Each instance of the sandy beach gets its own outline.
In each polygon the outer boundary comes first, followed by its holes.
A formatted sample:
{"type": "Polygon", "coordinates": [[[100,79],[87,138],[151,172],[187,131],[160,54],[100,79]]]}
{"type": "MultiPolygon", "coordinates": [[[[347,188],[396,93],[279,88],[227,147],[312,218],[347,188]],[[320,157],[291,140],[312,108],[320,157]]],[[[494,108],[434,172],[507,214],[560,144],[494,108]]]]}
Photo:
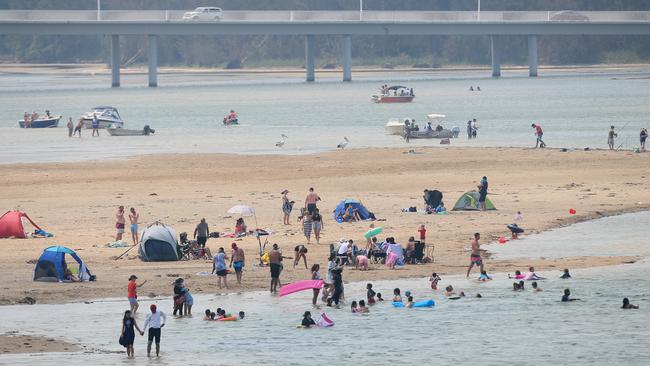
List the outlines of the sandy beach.
{"type": "MultiPolygon", "coordinates": [[[[309,245],[308,262],[325,264],[329,245],[344,237],[360,242],[369,222],[337,224],[330,215],[332,210],[342,198],[359,198],[381,221],[375,224],[385,227],[381,237],[394,236],[400,244],[416,234],[420,223],[427,226],[427,243],[435,245],[434,264],[408,265],[402,269],[391,271],[380,265],[372,265],[369,271],[346,270],[345,282],[428,276],[433,271],[443,274],[463,274],[468,263],[470,235],[481,231],[483,244],[509,234],[505,225],[511,223],[516,212],[521,211],[524,218],[520,225],[532,233],[617,213],[650,209],[650,192],[646,187],[650,155],[627,152],[541,150],[506,148],[418,148],[409,154],[409,148],[349,150],[302,156],[251,156],[218,154],[192,155],[156,155],[120,160],[64,163],[0,165],[2,209],[23,209],[41,227],[55,234],[53,239],[3,239],[5,264],[0,270],[4,283],[0,304],[16,304],[31,296],[39,303],[77,302],[112,297],[126,297],[127,278],[132,273],[149,282],[139,290],[140,297],[170,296],[173,279],[180,275],[194,293],[219,293],[266,289],[269,281],[268,268],[256,267],[258,244],[251,236],[236,241],[247,254],[243,285],[239,287],[229,275],[229,290],[217,290],[216,278],[197,276],[196,272],[212,270],[210,261],[191,261],[147,263],[138,260],[135,248],[124,259],[114,260],[125,249],[104,247],[114,236],[114,213],[118,205],[139,209],[143,225],[159,220],[182,232],[192,233],[200,218],[205,217],[212,231],[233,232],[235,218],[226,213],[235,204],[251,204],[256,210],[259,227],[273,230],[268,242],[279,244],[285,255],[292,256],[294,245],[306,243],[294,211],[291,226],[282,225],[280,192],[287,187],[298,208],[302,203],[308,188],[313,186],[322,198],[320,206],[325,218],[321,245],[309,245]],[[64,245],[76,250],[98,278],[97,282],[65,284],[32,282],[33,264],[44,248],[51,245],[64,245]],[[488,212],[456,212],[443,216],[401,212],[402,208],[413,206],[422,209],[422,192],[425,188],[441,190],[448,207],[452,207],[462,192],[474,189],[484,174],[490,181],[490,197],[499,210],[488,212]],[[577,211],[577,215],[568,215],[571,207],[577,211]]],[[[574,268],[631,262],[635,257],[572,257],[560,260],[486,261],[487,272],[510,271],[533,264],[541,269],[574,268]]],[[[309,277],[309,271],[303,268],[292,269],[291,261],[287,261],[282,276],[283,283],[309,277]]],[[[219,247],[229,248],[233,238],[210,239],[208,243],[214,254],[219,247]]],[[[253,219],[247,219],[249,229],[255,226],[253,219]]]]}

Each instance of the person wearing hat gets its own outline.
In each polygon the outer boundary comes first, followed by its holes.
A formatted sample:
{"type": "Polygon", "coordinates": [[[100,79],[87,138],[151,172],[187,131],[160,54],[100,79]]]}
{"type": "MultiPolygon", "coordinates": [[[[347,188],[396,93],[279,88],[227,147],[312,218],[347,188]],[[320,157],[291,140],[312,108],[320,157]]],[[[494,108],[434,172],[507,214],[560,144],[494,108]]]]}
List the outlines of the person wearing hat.
{"type": "Polygon", "coordinates": [[[613,125],[611,125],[608,134],[608,145],[610,150],[614,150],[615,138],[617,135],[615,131],[615,126],[613,125]]]}
{"type": "Polygon", "coordinates": [[[156,344],[156,356],[159,357],[160,350],[161,328],[165,326],[166,320],[166,316],[164,312],[157,310],[157,306],[153,303],[150,307],[151,314],[147,315],[143,328],[144,329],[148,329],[147,357],[151,357],[151,346],[154,340],[156,344]]]}
{"type": "Polygon", "coordinates": [[[295,201],[290,201],[287,195],[290,192],[286,189],[285,189],[281,192],[282,196],[282,212],[283,210],[284,217],[283,221],[284,225],[290,225],[290,214],[292,210],[294,202],[295,201]]]}
{"type": "Polygon", "coordinates": [[[128,295],[127,295],[130,306],[131,312],[134,316],[137,311],[139,304],[137,300],[137,288],[142,286],[148,281],[144,280],[141,284],[137,284],[136,280],[139,278],[135,275],[131,275],[129,278],[128,287],[128,295]]]}

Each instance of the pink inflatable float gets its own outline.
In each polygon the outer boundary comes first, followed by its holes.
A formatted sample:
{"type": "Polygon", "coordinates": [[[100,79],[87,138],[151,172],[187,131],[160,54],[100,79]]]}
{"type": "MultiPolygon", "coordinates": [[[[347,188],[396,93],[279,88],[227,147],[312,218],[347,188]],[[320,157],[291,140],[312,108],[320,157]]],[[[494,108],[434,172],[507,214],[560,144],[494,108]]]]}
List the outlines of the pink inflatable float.
{"type": "Polygon", "coordinates": [[[280,287],[280,296],[285,296],[297,292],[312,289],[319,289],[323,287],[323,280],[302,280],[280,287]]]}

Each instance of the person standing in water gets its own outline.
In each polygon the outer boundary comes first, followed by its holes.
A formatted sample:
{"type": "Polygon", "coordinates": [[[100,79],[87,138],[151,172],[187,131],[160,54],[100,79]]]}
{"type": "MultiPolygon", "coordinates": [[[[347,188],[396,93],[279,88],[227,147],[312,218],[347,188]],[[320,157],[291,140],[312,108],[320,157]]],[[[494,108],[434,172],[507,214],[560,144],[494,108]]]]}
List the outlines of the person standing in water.
{"type": "Polygon", "coordinates": [[[486,200],[488,192],[488,181],[486,176],[483,176],[479,183],[477,187],[479,191],[479,208],[482,212],[486,210],[486,200]]]}
{"type": "Polygon", "coordinates": [[[84,121],[82,117],[78,122],[74,130],[73,135],[74,137],[78,132],[79,137],[81,137],[81,131],[84,125],[84,121]]]}
{"type": "MultiPolygon", "coordinates": [[[[321,276],[319,272],[320,268],[320,264],[313,264],[311,268],[311,279],[314,280],[322,280],[321,276]]],[[[313,308],[318,308],[317,301],[320,292],[320,288],[313,288],[313,292],[312,303],[313,308]]]]}
{"type": "Polygon", "coordinates": [[[646,150],[645,146],[647,137],[648,137],[648,132],[646,128],[642,128],[639,137],[640,135],[640,151],[644,152],[646,150]]]}
{"type": "Polygon", "coordinates": [[[480,267],[480,271],[483,272],[484,270],[484,265],[480,253],[480,245],[479,241],[480,237],[480,233],[475,233],[474,238],[471,242],[471,247],[470,264],[467,271],[467,277],[468,279],[471,269],[475,266],[480,267]]]}
{"type": "Polygon", "coordinates": [[[99,137],[99,121],[96,114],[93,114],[92,127],[92,134],[93,138],[95,136],[99,137]]]}
{"type": "Polygon", "coordinates": [[[136,211],[135,208],[131,207],[130,210],[129,218],[130,222],[130,229],[133,242],[134,246],[139,242],[139,231],[138,227],[139,221],[139,215],[136,211]]]}
{"type": "Polygon", "coordinates": [[[121,333],[120,342],[126,349],[127,354],[127,358],[134,358],[134,350],[133,346],[135,338],[135,332],[134,328],[137,329],[141,336],[144,335],[144,331],[140,329],[136,321],[132,316],[131,311],[127,310],[124,315],[122,322],[122,328],[121,333]]]}
{"type": "Polygon", "coordinates": [[[615,139],[617,137],[617,133],[615,131],[615,127],[616,126],[612,125],[608,133],[608,140],[607,138],[609,149],[614,151],[615,139]]]}
{"type": "Polygon", "coordinates": [[[277,288],[280,284],[280,275],[282,268],[282,254],[277,244],[273,244],[272,250],[269,253],[269,262],[271,275],[271,279],[270,292],[273,293],[277,292],[277,288]]]}
{"type": "Polygon", "coordinates": [[[130,311],[134,316],[140,306],[137,300],[137,288],[142,287],[147,281],[145,280],[139,284],[135,281],[139,278],[135,275],[130,275],[127,290],[127,296],[130,306],[130,311]]]}
{"type": "Polygon", "coordinates": [[[151,314],[148,314],[144,324],[143,329],[148,329],[147,357],[151,357],[151,346],[155,339],[156,347],[156,356],[159,357],[160,355],[160,350],[161,328],[165,326],[166,320],[166,316],[164,312],[157,310],[157,306],[153,303],[150,307],[151,314]]]}
{"type": "Polygon", "coordinates": [[[535,148],[540,147],[540,148],[544,148],[547,146],[546,145],[542,139],[543,135],[543,131],[540,124],[537,124],[533,123],[532,126],[535,130],[536,140],[536,144],[535,148]]]}
{"type": "Polygon", "coordinates": [[[74,123],[73,125],[72,117],[69,117],[69,120],[67,124],[68,132],[68,136],[71,137],[72,137],[74,128],[74,123]]]}
{"type": "Polygon", "coordinates": [[[470,120],[468,120],[467,125],[467,135],[468,139],[472,139],[472,121],[470,120]]]}

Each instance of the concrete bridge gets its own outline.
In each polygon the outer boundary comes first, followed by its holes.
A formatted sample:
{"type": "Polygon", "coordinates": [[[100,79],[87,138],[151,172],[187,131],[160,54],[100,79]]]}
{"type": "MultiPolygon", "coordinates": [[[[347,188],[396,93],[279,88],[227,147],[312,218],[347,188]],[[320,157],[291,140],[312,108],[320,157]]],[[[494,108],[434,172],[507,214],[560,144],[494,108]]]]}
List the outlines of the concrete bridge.
{"type": "Polygon", "coordinates": [[[650,35],[650,12],[638,11],[626,12],[532,11],[528,12],[508,11],[462,11],[448,12],[426,11],[224,11],[221,19],[213,21],[182,21],[183,11],[100,11],[13,10],[0,12],[0,34],[47,35],[111,35],[111,47],[112,87],[120,86],[120,57],[119,40],[122,35],[148,35],[149,86],[157,87],[157,51],[158,35],[305,35],[306,81],[314,81],[315,35],[341,35],[343,44],[343,81],[351,81],[352,35],[490,35],[492,76],[500,77],[500,35],[517,35],[526,36],[528,40],[529,76],[536,77],[538,64],[537,37],[541,35],[650,35]]]}

